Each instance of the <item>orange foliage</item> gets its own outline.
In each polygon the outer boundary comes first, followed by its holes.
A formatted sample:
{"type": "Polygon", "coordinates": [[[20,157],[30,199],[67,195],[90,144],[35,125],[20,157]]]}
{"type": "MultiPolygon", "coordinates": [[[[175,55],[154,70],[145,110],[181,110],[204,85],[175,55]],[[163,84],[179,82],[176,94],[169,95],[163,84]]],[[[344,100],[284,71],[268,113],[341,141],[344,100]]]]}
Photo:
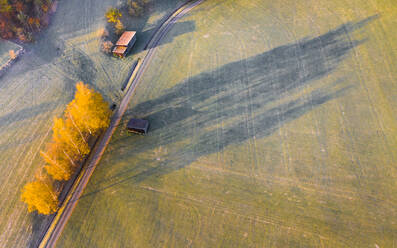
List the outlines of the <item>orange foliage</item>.
{"type": "Polygon", "coordinates": [[[27,204],[29,213],[38,210],[38,213],[48,215],[56,212],[58,208],[58,193],[55,191],[49,178],[45,177],[46,178],[39,178],[32,182],[25,185],[22,191],[21,200],[27,204]]]}
{"type": "Polygon", "coordinates": [[[73,166],[77,166],[74,161],[61,145],[54,142],[50,142],[52,143],[47,144],[47,148],[46,151],[41,151],[40,153],[43,158],[47,164],[44,168],[45,168],[48,174],[52,176],[53,179],[58,180],[69,180],[73,172],[73,166]]]}
{"type": "Polygon", "coordinates": [[[94,135],[105,128],[107,128],[110,122],[110,112],[108,104],[106,103],[101,95],[90,88],[82,82],[76,83],[76,91],[74,100],[68,104],[65,114],[65,117],[68,117],[74,120],[74,121],[78,127],[82,132],[87,133],[94,135]]]}
{"type": "MultiPolygon", "coordinates": [[[[87,140],[90,135],[95,135],[109,125],[110,121],[110,111],[108,105],[104,100],[101,95],[81,82],[76,84],[76,92],[74,100],[68,104],[64,114],[64,118],[54,118],[52,141],[48,143],[46,149],[40,153],[46,164],[44,167],[46,171],[53,179],[61,181],[69,180],[74,170],[77,166],[77,162],[82,160],[90,151],[87,140]]],[[[40,177],[35,181],[28,184],[24,187],[21,198],[28,206],[29,211],[37,211],[42,214],[50,214],[56,212],[58,203],[57,196],[49,179],[40,177]]]]}
{"type": "Polygon", "coordinates": [[[35,1],[7,0],[0,0],[0,38],[10,39],[11,38],[17,38],[23,41],[32,41],[32,32],[40,30],[41,26],[48,23],[42,23],[41,20],[46,20],[45,16],[49,10],[52,2],[52,0],[39,1],[35,1]]]}
{"type": "Polygon", "coordinates": [[[28,20],[28,24],[31,25],[33,24],[35,20],[33,19],[35,18],[29,17],[28,20]]]}
{"type": "Polygon", "coordinates": [[[62,145],[65,149],[73,158],[85,156],[89,153],[90,149],[85,139],[79,134],[77,129],[73,125],[70,119],[63,120],[62,118],[54,118],[53,135],[53,139],[57,144],[62,145]]]}

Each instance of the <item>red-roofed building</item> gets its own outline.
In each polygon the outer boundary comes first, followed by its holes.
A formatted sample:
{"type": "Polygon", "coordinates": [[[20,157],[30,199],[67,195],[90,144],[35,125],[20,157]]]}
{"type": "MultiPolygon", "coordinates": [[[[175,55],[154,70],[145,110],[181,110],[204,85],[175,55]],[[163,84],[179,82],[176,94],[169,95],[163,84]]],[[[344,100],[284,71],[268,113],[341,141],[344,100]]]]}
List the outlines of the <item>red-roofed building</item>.
{"type": "Polygon", "coordinates": [[[136,32],[134,31],[125,31],[121,36],[117,42],[113,50],[113,54],[116,56],[123,57],[125,57],[131,49],[136,41],[136,32]]]}

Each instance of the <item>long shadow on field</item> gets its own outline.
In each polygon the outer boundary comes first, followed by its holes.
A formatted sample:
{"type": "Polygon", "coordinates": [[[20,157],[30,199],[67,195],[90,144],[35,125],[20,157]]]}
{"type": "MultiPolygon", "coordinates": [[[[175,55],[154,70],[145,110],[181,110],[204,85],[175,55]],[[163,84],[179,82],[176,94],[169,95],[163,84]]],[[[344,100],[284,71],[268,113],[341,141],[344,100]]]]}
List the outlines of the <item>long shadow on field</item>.
{"type": "MultiPolygon", "coordinates": [[[[40,119],[47,118],[46,113],[53,110],[56,106],[56,102],[45,102],[43,103],[28,107],[0,116],[0,128],[10,128],[9,131],[13,129],[19,130],[24,127],[28,125],[36,125],[36,118],[40,119]],[[38,116],[44,114],[43,116],[38,116]],[[9,127],[14,126],[11,128],[9,127]]],[[[0,153],[15,149],[17,146],[25,144],[31,144],[34,139],[38,137],[28,136],[21,138],[20,136],[18,139],[6,139],[0,142],[0,153]]]]}
{"type": "Polygon", "coordinates": [[[29,240],[29,244],[28,247],[33,248],[38,247],[40,243],[40,241],[39,236],[42,235],[42,231],[48,228],[49,222],[54,216],[55,215],[44,216],[40,215],[36,212],[32,212],[34,213],[29,213],[29,216],[31,220],[32,224],[32,233],[34,238],[29,240]]]}
{"type": "MultiPolygon", "coordinates": [[[[193,21],[186,21],[184,22],[180,22],[174,23],[172,28],[169,33],[168,33],[166,38],[162,39],[158,44],[146,47],[146,49],[148,49],[156,47],[173,42],[173,39],[178,36],[188,33],[192,32],[196,29],[195,22],[193,21]]],[[[159,28],[157,27],[154,28],[149,30],[144,31],[141,35],[146,36],[150,35],[148,34],[152,34],[159,28]]]]}
{"type": "Polygon", "coordinates": [[[21,110],[9,113],[2,116],[0,116],[0,128],[4,126],[8,126],[17,121],[19,121],[32,118],[39,114],[43,113],[52,109],[56,106],[54,102],[45,102],[34,106],[28,107],[21,110]]]}
{"type": "Polygon", "coordinates": [[[144,138],[126,135],[112,143],[111,149],[116,151],[114,158],[119,161],[127,161],[142,152],[171,144],[180,147],[180,150],[169,152],[153,167],[148,167],[153,161],[129,168],[103,180],[97,180],[96,189],[86,194],[88,196],[124,182],[140,182],[149,178],[160,176],[182,168],[190,164],[200,157],[221,151],[229,145],[241,143],[253,138],[261,138],[270,135],[284,125],[302,116],[317,107],[341,95],[352,86],[340,81],[326,84],[318,80],[328,75],[348,56],[349,52],[364,41],[352,40],[350,34],[373,20],[376,16],[358,22],[345,24],[320,36],[310,39],[305,39],[293,44],[281,46],[259,55],[223,66],[216,70],[199,74],[177,85],[158,98],[141,103],[127,113],[127,117],[139,117],[148,119],[151,124],[150,135],[144,138]],[[176,143],[186,141],[183,146],[176,143]]]}

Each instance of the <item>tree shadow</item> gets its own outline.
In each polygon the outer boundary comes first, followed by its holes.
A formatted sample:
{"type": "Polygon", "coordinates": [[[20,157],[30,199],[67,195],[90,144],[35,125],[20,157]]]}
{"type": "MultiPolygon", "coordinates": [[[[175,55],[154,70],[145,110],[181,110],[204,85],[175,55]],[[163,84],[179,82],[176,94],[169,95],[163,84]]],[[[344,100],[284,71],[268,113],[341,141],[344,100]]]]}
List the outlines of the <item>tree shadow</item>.
{"type": "MultiPolygon", "coordinates": [[[[45,235],[52,222],[56,216],[57,212],[53,214],[49,215],[44,215],[38,214],[35,210],[35,212],[29,214],[31,219],[31,223],[33,223],[32,228],[32,237],[29,241],[29,247],[38,247],[45,235]]],[[[63,204],[70,190],[73,186],[78,177],[82,170],[87,158],[83,158],[85,159],[79,162],[78,161],[78,166],[71,177],[71,179],[65,182],[59,181],[55,181],[54,187],[59,190],[59,194],[58,198],[60,207],[63,204]]],[[[93,144],[98,140],[91,137],[91,141],[88,142],[93,144]]]]}
{"type": "MultiPolygon", "coordinates": [[[[151,25],[150,25],[149,29],[146,29],[149,23],[149,19],[153,13],[153,9],[155,9],[159,12],[167,12],[170,10],[166,8],[155,8],[154,5],[159,3],[151,2],[145,7],[145,11],[139,16],[134,17],[129,15],[128,11],[126,6],[120,6],[119,9],[121,10],[122,16],[121,20],[126,30],[132,30],[137,32],[137,40],[134,45],[130,53],[130,55],[136,54],[143,50],[147,50],[147,43],[151,40],[152,36],[171,15],[166,15],[161,18],[151,25]]],[[[195,31],[195,21],[187,21],[173,24],[179,29],[184,31],[181,33],[177,33],[172,37],[179,35],[189,32],[195,31]]],[[[114,25],[108,23],[106,26],[107,29],[112,31],[109,36],[109,39],[115,44],[120,36],[115,34],[114,25]]],[[[181,6],[185,4],[185,1],[179,1],[181,2],[176,9],[180,8],[181,6]]],[[[167,42],[172,42],[172,39],[167,42]]],[[[173,12],[169,13],[172,14],[173,12]]]]}
{"type": "MultiPolygon", "coordinates": [[[[137,31],[137,40],[133,47],[131,51],[127,56],[133,55],[139,53],[142,49],[145,50],[153,48],[167,44],[172,43],[175,37],[188,33],[192,32],[196,29],[194,21],[186,21],[184,22],[178,22],[173,24],[171,31],[167,33],[166,37],[159,42],[159,43],[154,45],[152,44],[149,45],[148,43],[151,39],[148,38],[158,30],[158,26],[152,28],[144,31],[137,31]]],[[[114,44],[118,41],[119,36],[113,35],[111,39],[114,44]]],[[[126,30],[134,30],[132,27],[126,30]]]]}
{"type": "MultiPolygon", "coordinates": [[[[196,29],[194,21],[187,21],[183,22],[178,22],[173,24],[171,32],[169,32],[165,38],[161,40],[158,44],[154,45],[152,44],[145,47],[145,50],[148,49],[154,48],[160,46],[170,43],[172,43],[175,37],[188,33],[192,32],[196,29]]],[[[156,32],[154,31],[158,29],[157,27],[152,29],[142,32],[143,37],[144,36],[149,36],[149,34],[156,32]]]]}
{"type": "Polygon", "coordinates": [[[95,82],[96,77],[97,73],[97,69],[96,69],[93,61],[89,56],[79,49],[73,48],[67,57],[63,60],[59,62],[61,66],[64,73],[70,78],[75,79],[72,81],[82,81],[88,83],[95,82]]]}
{"type": "Polygon", "coordinates": [[[50,221],[54,218],[55,214],[50,215],[46,216],[38,214],[37,212],[32,212],[34,213],[29,213],[29,216],[31,220],[31,223],[33,223],[32,228],[32,237],[29,241],[29,243],[28,247],[33,248],[38,247],[43,235],[43,230],[46,230],[49,226],[51,224],[50,221]]]}
{"type": "Polygon", "coordinates": [[[230,145],[243,143],[252,138],[262,138],[270,135],[286,124],[295,120],[316,108],[340,96],[355,86],[341,79],[330,83],[318,80],[332,73],[357,45],[362,44],[366,40],[352,40],[352,33],[378,17],[373,16],[358,22],[350,22],[315,38],[306,38],[295,43],[284,45],[250,58],[225,65],[213,71],[201,73],[177,85],[158,98],[141,103],[126,112],[123,125],[132,117],[144,118],[151,122],[150,134],[144,138],[134,136],[124,135],[112,144],[112,150],[118,151],[117,160],[126,161],[140,153],[160,147],[187,141],[181,149],[166,154],[157,166],[146,168],[141,166],[129,167],[112,176],[98,180],[92,190],[81,197],[86,197],[125,182],[139,183],[147,179],[164,175],[187,166],[202,156],[220,152],[230,145]],[[249,113],[248,122],[240,113],[249,113]],[[217,127],[222,122],[222,128],[217,127]],[[133,150],[128,148],[133,144],[133,150]]]}
{"type": "Polygon", "coordinates": [[[10,125],[14,122],[32,118],[40,114],[41,113],[46,112],[54,108],[56,103],[52,102],[45,102],[34,106],[28,107],[15,112],[11,112],[7,114],[0,116],[0,128],[6,126],[10,125]]]}

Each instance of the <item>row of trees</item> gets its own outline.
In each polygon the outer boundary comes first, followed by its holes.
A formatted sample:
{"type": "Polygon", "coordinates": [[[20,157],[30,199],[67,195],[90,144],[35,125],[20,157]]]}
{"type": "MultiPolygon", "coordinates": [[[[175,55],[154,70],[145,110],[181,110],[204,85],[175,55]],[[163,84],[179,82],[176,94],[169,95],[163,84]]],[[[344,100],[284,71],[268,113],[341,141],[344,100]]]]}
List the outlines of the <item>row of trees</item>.
{"type": "Polygon", "coordinates": [[[6,39],[11,39],[16,38],[22,41],[31,41],[33,38],[32,34],[48,24],[47,14],[49,11],[53,0],[27,0],[29,1],[21,0],[0,0],[0,37],[6,39]]]}
{"type": "Polygon", "coordinates": [[[35,180],[25,186],[22,193],[22,199],[28,206],[29,211],[37,211],[42,214],[52,214],[57,210],[59,193],[54,186],[54,181],[65,181],[69,180],[79,164],[90,152],[89,139],[96,136],[110,124],[110,112],[109,107],[100,94],[81,82],[76,84],[76,91],[74,99],[68,104],[62,118],[54,118],[54,123],[52,131],[52,139],[40,153],[45,162],[44,169],[46,173],[43,172],[42,167],[35,180]]]}

